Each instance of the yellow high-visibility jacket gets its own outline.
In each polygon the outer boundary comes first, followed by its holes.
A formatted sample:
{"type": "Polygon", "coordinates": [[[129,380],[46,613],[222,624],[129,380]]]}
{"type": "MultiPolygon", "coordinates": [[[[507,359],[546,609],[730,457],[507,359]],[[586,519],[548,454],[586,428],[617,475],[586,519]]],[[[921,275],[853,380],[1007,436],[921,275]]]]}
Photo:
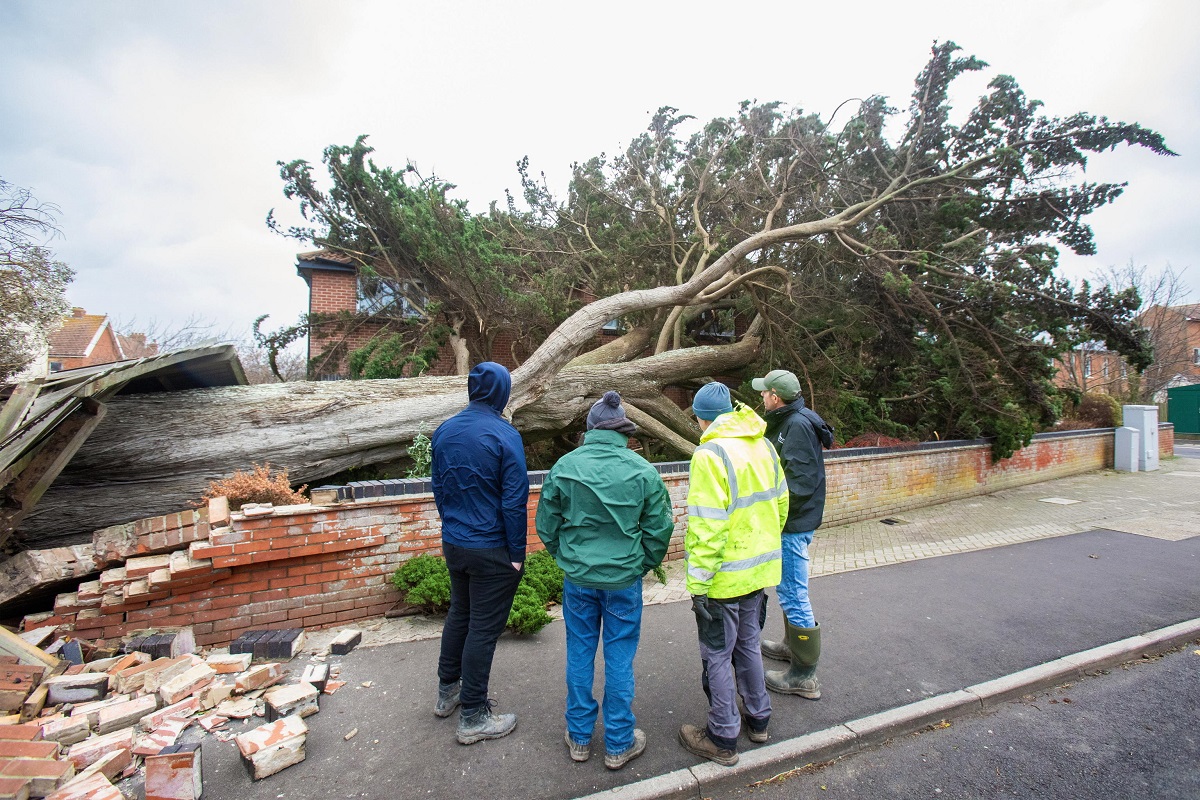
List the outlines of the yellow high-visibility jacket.
{"type": "Polygon", "coordinates": [[[690,594],[722,598],[738,597],[779,583],[781,578],[781,530],[787,518],[789,495],[785,477],[774,448],[763,438],[766,423],[751,409],[739,403],[737,409],[716,418],[703,435],[689,465],[688,521],[685,543],[687,562],[687,588],[690,594]]]}

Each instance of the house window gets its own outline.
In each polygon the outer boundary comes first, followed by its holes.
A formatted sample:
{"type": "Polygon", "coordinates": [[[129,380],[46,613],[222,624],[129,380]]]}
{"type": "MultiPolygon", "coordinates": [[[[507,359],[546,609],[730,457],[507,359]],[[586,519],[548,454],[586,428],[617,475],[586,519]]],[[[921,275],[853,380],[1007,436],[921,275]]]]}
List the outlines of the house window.
{"type": "Polygon", "coordinates": [[[616,319],[611,320],[602,327],[602,332],[610,334],[619,334],[623,333],[625,329],[620,319],[616,317],[616,319]]]}
{"type": "Polygon", "coordinates": [[[1127,365],[1123,360],[1120,364],[1120,374],[1121,378],[1127,378],[1127,365]]]}
{"type": "Polygon", "coordinates": [[[359,274],[357,312],[377,316],[409,319],[422,317],[427,298],[420,283],[410,281],[396,281],[373,275],[359,274]]]}
{"type": "Polygon", "coordinates": [[[51,372],[55,372],[63,370],[63,365],[61,361],[49,361],[49,368],[51,372]]]}
{"type": "Polygon", "coordinates": [[[1081,356],[1083,367],[1083,375],[1085,379],[1091,377],[1092,371],[1091,360],[1090,356],[1081,356]]]}
{"type": "Polygon", "coordinates": [[[1196,365],[1200,365],[1200,348],[1194,348],[1193,353],[1193,363],[1196,365]]]}
{"type": "Polygon", "coordinates": [[[1107,379],[1109,376],[1109,364],[1106,358],[1102,363],[1102,376],[1107,379]]]}

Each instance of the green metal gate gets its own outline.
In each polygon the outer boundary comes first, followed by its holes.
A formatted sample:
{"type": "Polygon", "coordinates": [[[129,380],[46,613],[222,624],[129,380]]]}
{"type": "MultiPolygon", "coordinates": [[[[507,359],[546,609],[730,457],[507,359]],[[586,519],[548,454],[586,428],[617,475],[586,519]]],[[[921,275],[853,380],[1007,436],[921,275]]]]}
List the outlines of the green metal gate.
{"type": "Polygon", "coordinates": [[[1200,434],[1200,384],[1168,388],[1168,421],[1173,424],[1176,433],[1191,434],[1200,434]]]}

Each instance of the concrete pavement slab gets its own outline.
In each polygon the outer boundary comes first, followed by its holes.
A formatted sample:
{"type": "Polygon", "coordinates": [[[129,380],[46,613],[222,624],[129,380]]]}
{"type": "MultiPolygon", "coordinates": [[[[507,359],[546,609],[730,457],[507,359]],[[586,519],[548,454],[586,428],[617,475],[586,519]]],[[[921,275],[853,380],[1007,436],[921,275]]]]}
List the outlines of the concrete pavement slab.
{"type": "MultiPolygon", "coordinates": [[[[1114,641],[1200,617],[1200,538],[1174,542],[1110,531],[1096,531],[822,577],[813,580],[813,600],[825,632],[821,673],[825,696],[820,702],[777,696],[770,730],[777,744],[839,728],[846,723],[997,678],[1114,641]]],[[[664,796],[690,796],[690,781],[717,769],[700,763],[674,741],[681,723],[702,723],[706,713],[694,621],[686,602],[647,607],[636,669],[639,684],[635,712],[650,741],[645,754],[617,773],[603,769],[602,725],[597,725],[593,760],[579,765],[571,762],[562,743],[564,692],[563,624],[553,623],[535,636],[501,638],[490,683],[500,711],[518,713],[521,727],[508,738],[464,747],[454,743],[454,719],[440,720],[432,716],[438,641],[428,640],[360,649],[337,659],[347,686],[322,701],[321,713],[309,718],[308,760],[252,786],[230,744],[205,748],[206,784],[215,797],[271,798],[503,796],[517,798],[568,798],[628,786],[644,779],[666,777],[660,787],[664,796]],[[359,733],[348,742],[342,737],[354,727],[359,733]]],[[[767,750],[742,743],[748,772],[775,767],[767,750]]],[[[779,632],[778,611],[773,609],[767,633],[779,632]]],[[[597,670],[596,687],[601,690],[604,672],[597,670]]],[[[305,662],[290,665],[298,676],[305,662]]],[[[797,765],[783,761],[776,772],[797,765]]]]}

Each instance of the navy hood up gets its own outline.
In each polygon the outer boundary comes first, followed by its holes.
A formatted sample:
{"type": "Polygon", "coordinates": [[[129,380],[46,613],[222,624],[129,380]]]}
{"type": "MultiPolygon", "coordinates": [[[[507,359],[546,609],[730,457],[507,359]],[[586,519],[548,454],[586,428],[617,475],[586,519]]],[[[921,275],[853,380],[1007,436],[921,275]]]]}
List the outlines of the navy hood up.
{"type": "Polygon", "coordinates": [[[488,361],[477,364],[471,371],[468,378],[468,395],[470,401],[483,403],[502,413],[509,399],[511,390],[511,377],[508,369],[497,363],[488,361]]]}

